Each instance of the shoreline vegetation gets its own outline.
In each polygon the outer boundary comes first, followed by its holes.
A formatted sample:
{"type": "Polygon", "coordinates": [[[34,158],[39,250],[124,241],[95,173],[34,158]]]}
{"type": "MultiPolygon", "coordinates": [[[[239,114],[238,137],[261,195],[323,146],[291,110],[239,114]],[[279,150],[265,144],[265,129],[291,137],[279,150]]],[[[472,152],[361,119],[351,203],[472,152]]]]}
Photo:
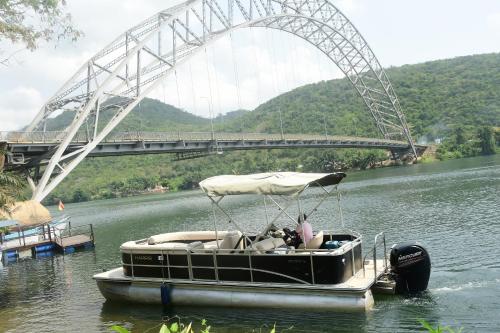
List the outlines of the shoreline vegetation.
{"type": "MultiPolygon", "coordinates": [[[[498,137],[495,145],[487,145],[479,138],[464,139],[459,135],[451,138],[438,145],[430,145],[426,152],[416,161],[395,161],[389,158],[389,152],[363,152],[354,160],[348,162],[332,160],[328,160],[329,156],[336,156],[334,151],[325,152],[325,158],[318,165],[324,166],[319,169],[306,168],[302,165],[289,169],[278,169],[274,171],[326,172],[347,171],[357,171],[389,167],[395,167],[420,163],[434,163],[454,159],[491,155],[500,150],[498,137]]],[[[200,178],[203,173],[199,168],[197,173],[171,178],[154,176],[150,178],[146,177],[136,177],[123,181],[115,181],[108,184],[97,193],[90,193],[78,188],[67,198],[56,193],[49,196],[46,200],[47,205],[55,205],[61,200],[68,203],[110,199],[191,190],[199,188],[198,182],[211,175],[209,174],[200,178]]],[[[493,134],[493,130],[486,128],[481,128],[477,132],[493,134]]],[[[250,169],[242,170],[241,174],[268,170],[250,169]]],[[[198,163],[203,164],[203,157],[198,163]]],[[[459,129],[458,134],[463,132],[459,129]]]]}

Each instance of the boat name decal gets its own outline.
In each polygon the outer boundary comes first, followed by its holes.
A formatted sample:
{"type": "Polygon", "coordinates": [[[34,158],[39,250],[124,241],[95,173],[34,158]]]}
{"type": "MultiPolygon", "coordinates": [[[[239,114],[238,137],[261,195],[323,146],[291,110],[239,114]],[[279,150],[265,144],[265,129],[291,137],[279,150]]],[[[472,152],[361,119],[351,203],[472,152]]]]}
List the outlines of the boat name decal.
{"type": "Polygon", "coordinates": [[[306,262],[306,260],[302,259],[289,259],[288,262],[288,264],[305,264],[306,262]]]}
{"type": "Polygon", "coordinates": [[[135,256],[135,258],[133,259],[140,260],[152,260],[152,257],[150,256],[135,256]]]}
{"type": "Polygon", "coordinates": [[[399,261],[403,261],[405,260],[414,258],[422,255],[422,251],[418,251],[420,252],[417,252],[410,254],[402,256],[399,256],[398,259],[398,263],[399,261]]]}

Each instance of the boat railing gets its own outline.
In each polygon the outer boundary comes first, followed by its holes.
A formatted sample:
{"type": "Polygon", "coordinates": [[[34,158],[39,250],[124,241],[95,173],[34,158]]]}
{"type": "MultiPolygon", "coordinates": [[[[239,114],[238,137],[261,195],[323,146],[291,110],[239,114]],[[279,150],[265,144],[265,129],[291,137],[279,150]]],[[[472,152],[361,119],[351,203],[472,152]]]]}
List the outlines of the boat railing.
{"type": "MultiPolygon", "coordinates": [[[[301,284],[310,285],[316,285],[314,270],[314,255],[331,253],[335,255],[342,255],[350,251],[350,258],[353,277],[357,272],[355,250],[358,246],[361,247],[361,238],[357,238],[349,242],[347,246],[343,246],[335,250],[329,249],[302,249],[276,248],[272,250],[276,255],[293,253],[296,255],[302,255],[310,258],[310,270],[311,282],[306,281],[289,275],[274,271],[257,268],[252,264],[252,258],[257,255],[262,255],[262,253],[256,249],[248,248],[244,250],[224,249],[174,249],[168,250],[160,249],[161,265],[138,264],[133,262],[134,254],[145,254],[144,251],[128,249],[126,253],[130,255],[130,264],[122,262],[122,266],[130,266],[132,278],[137,277],[133,268],[141,267],[162,268],[162,278],[171,280],[171,269],[188,269],[188,280],[193,281],[201,280],[194,278],[193,270],[202,269],[213,269],[216,282],[220,283],[220,270],[240,270],[249,271],[250,278],[250,282],[254,282],[254,272],[265,273],[286,278],[301,284]],[[248,267],[237,266],[221,266],[217,259],[217,255],[232,254],[236,252],[243,253],[248,256],[248,267]],[[192,255],[212,255],[213,266],[205,266],[193,265],[192,255]],[[185,254],[187,257],[187,265],[171,265],[168,257],[171,255],[185,254]]],[[[146,254],[152,254],[150,251],[146,254]]]]}
{"type": "Polygon", "coordinates": [[[366,253],[364,257],[362,262],[363,268],[363,275],[366,276],[366,267],[367,259],[372,256],[373,261],[374,279],[375,283],[378,277],[377,258],[377,247],[383,246],[383,272],[387,272],[388,267],[387,262],[387,251],[385,233],[381,232],[375,236],[373,248],[366,253]]]}
{"type": "Polygon", "coordinates": [[[55,240],[58,244],[62,244],[65,238],[73,237],[82,235],[83,236],[87,236],[93,244],[95,241],[94,237],[93,224],[86,224],[82,225],[74,226],[69,221],[67,229],[59,230],[56,231],[54,227],[50,228],[54,231],[53,233],[55,240]]]}

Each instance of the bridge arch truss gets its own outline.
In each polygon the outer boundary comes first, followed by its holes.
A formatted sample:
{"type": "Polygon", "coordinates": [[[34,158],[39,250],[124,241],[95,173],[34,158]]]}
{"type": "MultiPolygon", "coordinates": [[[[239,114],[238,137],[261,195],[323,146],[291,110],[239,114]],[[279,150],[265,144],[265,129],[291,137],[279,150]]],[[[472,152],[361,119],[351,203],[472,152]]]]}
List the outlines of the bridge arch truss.
{"type": "Polygon", "coordinates": [[[364,38],[343,13],[327,0],[191,0],[156,14],[121,35],[85,63],[58,91],[43,107],[29,126],[27,131],[44,131],[49,116],[65,110],[74,110],[76,115],[60,139],[60,143],[48,159],[47,165],[38,183],[33,185],[33,199],[41,201],[111,132],[138,103],[158,86],[164,78],[174,72],[176,68],[209,45],[237,29],[257,27],[275,29],[287,32],[305,40],[320,50],[341,69],[363,100],[377,127],[385,139],[406,140],[416,157],[416,149],[398,99],[385,72],[364,38]],[[90,141],[77,150],[67,154],[67,148],[77,133],[87,131],[90,141]],[[100,112],[108,109],[114,114],[105,124],[99,121],[100,112]]]}

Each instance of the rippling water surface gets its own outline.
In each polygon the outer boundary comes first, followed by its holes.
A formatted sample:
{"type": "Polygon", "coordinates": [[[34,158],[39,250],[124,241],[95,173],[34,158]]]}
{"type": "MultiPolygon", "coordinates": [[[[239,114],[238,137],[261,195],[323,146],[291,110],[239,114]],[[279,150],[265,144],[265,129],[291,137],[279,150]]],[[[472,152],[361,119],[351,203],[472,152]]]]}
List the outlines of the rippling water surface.
{"type": "MultiPolygon", "coordinates": [[[[462,328],[467,332],[500,332],[500,156],[350,173],[342,186],[345,225],[363,233],[366,248],[372,244],[374,235],[385,230],[389,244],[406,240],[420,240],[430,252],[433,266],[428,293],[418,298],[395,296],[375,296],[375,310],[367,313],[308,312],[304,311],[198,308],[150,306],[106,303],[92,279],[94,273],[120,266],[119,247],[122,242],[168,231],[212,229],[210,204],[199,192],[159,195],[66,205],[66,212],[71,215],[74,224],[93,223],[96,236],[96,250],[71,255],[23,261],[0,268],[0,332],[106,332],[108,327],[118,323],[139,332],[152,328],[165,317],[180,316],[185,321],[199,322],[204,317],[215,328],[214,332],[251,331],[277,323],[278,331],[290,327],[297,332],[410,332],[419,330],[418,318],[462,328]]],[[[257,197],[235,197],[227,201],[226,206],[239,222],[257,230],[265,219],[262,199],[257,197]]],[[[332,202],[327,204],[310,218],[315,229],[339,227],[338,213],[329,214],[336,206],[332,202]]],[[[318,194],[313,191],[305,196],[305,205],[311,207],[318,194]]]]}

